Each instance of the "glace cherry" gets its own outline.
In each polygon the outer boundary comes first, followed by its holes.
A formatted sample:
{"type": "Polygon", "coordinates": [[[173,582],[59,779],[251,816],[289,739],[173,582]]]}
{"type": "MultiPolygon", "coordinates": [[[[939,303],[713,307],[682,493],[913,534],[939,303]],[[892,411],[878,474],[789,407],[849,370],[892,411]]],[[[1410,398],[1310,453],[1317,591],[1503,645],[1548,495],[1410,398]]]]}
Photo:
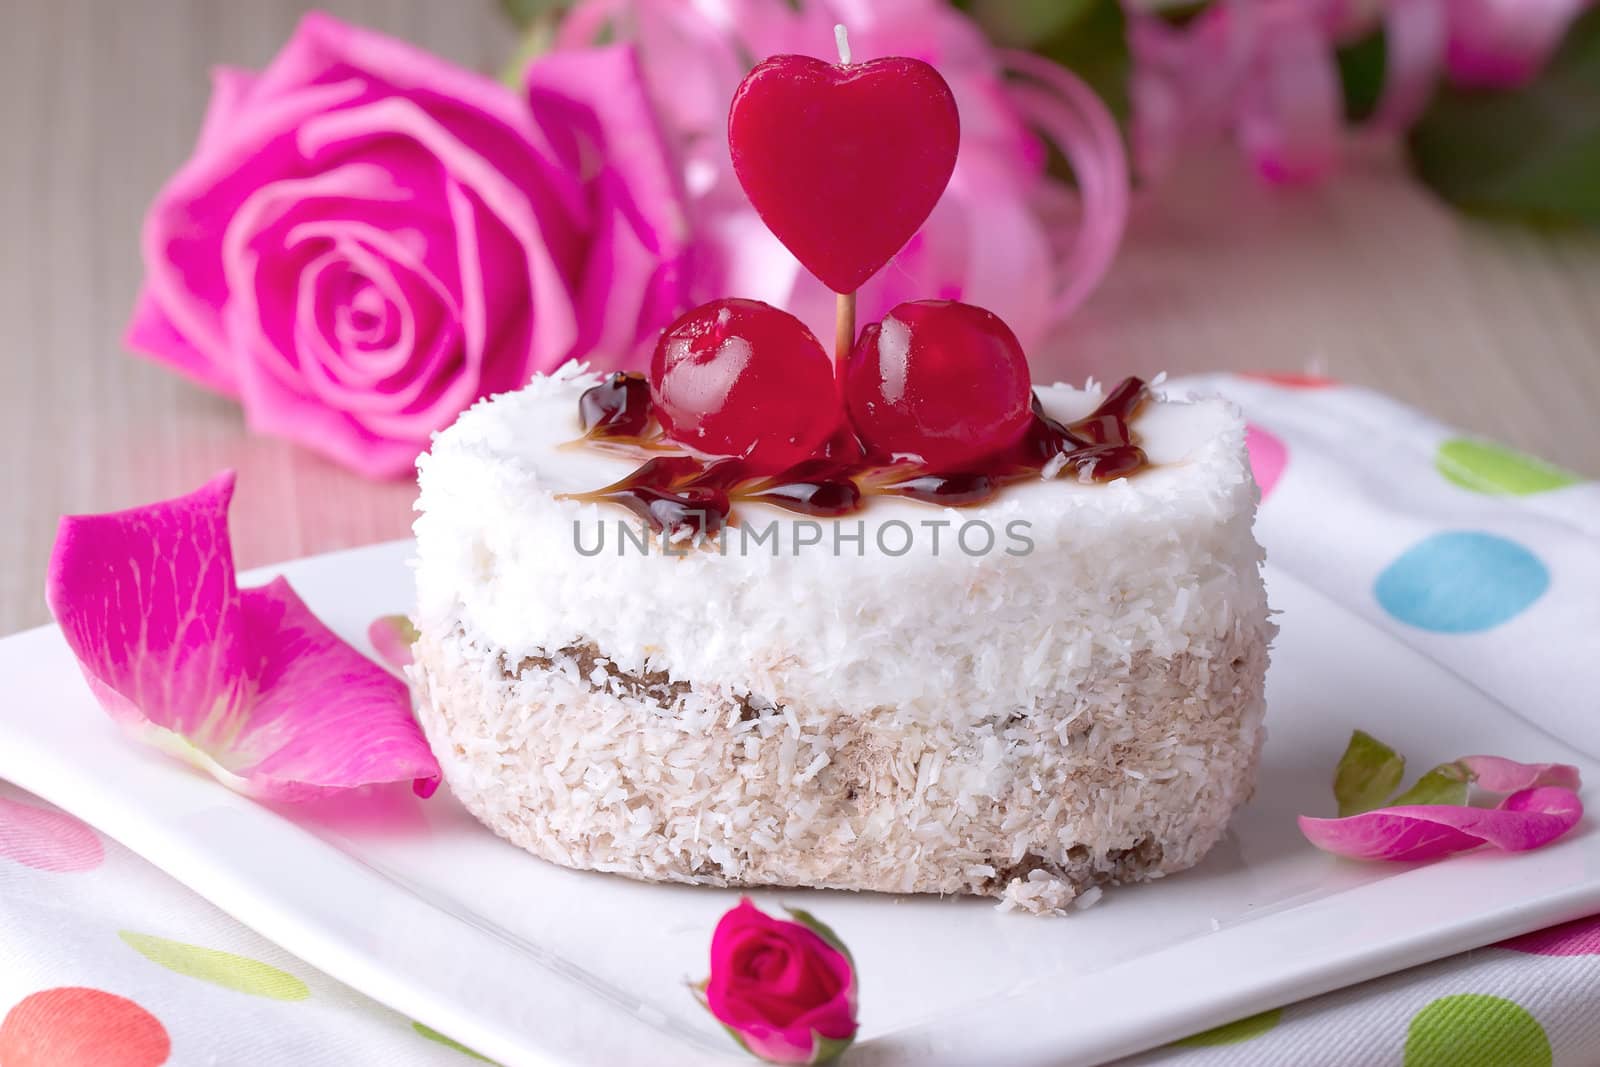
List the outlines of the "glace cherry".
{"type": "Polygon", "coordinates": [[[982,308],[950,301],[929,300],[903,303],[863,331],[848,361],[844,386],[850,417],[863,442],[878,456],[914,456],[935,471],[954,471],[1015,444],[1031,424],[1031,380],[1021,343],[999,317],[982,308]]]}
{"type": "Polygon", "coordinates": [[[683,315],[663,334],[650,364],[650,385],[656,413],[666,433],[676,441],[711,455],[741,456],[754,468],[777,471],[807,459],[840,426],[841,407],[830,358],[810,330],[792,315],[764,303],[746,299],[724,299],[705,304],[683,315]]]}

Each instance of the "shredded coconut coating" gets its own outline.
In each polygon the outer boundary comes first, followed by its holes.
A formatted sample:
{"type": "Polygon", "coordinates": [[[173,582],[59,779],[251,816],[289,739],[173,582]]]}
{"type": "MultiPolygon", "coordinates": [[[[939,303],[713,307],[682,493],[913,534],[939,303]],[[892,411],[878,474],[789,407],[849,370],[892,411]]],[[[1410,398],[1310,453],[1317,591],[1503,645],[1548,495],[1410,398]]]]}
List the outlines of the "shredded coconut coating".
{"type": "MultiPolygon", "coordinates": [[[[905,501],[874,501],[863,516],[868,550],[728,554],[701,548],[680,559],[574,551],[572,523],[624,518],[620,509],[559,499],[555,494],[603,486],[631,469],[627,460],[558,448],[576,435],[576,396],[595,379],[570,371],[478,406],[438,439],[422,466],[418,524],[419,642],[412,674],[422,722],[455,794],[495,832],[556,863],[650,879],[725,885],[785,885],[1000,896],[1003,906],[1050,914],[1098,896],[1097,885],[1156,877],[1196,863],[1250,793],[1262,732],[1265,655],[1271,632],[1251,525],[1256,500],[1238,412],[1220,401],[1151,403],[1133,424],[1157,468],[1108,486],[1054,480],[1012,487],[984,507],[953,511],[905,501]],[[977,518],[999,530],[1025,519],[1034,551],[1025,555],[951,553],[951,530],[977,518]],[[939,556],[924,536],[906,556],[886,557],[870,549],[882,523],[950,520],[939,556]]],[[[1047,408],[1066,419],[1088,412],[1099,395],[1058,387],[1040,391],[1047,408]]]]}
{"type": "Polygon", "coordinates": [[[422,636],[413,669],[423,723],[453,791],[476,817],[510,841],[554,863],[647,879],[729,886],[801,886],[1000,897],[1003,907],[1057,915],[1076,899],[1092,902],[1099,886],[1153,878],[1191,866],[1217,841],[1235,807],[1249,797],[1261,737],[1261,682],[1267,656],[1260,632],[1242,628],[1169,661],[1140,652],[1127,662],[1105,663],[1069,704],[925,725],[907,722],[891,708],[767,707],[718,686],[691,687],[625,676],[592,650],[564,650],[531,663],[515,664],[463,628],[422,636]]]}

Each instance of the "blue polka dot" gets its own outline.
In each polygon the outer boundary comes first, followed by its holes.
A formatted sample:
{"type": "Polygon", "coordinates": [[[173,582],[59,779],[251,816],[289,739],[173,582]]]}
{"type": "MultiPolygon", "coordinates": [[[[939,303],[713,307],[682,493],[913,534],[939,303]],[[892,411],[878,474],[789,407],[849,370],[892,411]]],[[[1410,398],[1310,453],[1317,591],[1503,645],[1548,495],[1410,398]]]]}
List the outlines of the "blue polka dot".
{"type": "Polygon", "coordinates": [[[1452,531],[1431,536],[1408,549],[1379,575],[1375,587],[1376,598],[1385,611],[1395,619],[1422,629],[1440,633],[1469,633],[1487,629],[1507,621],[1533,604],[1547,589],[1551,580],[1546,566],[1527,549],[1508,539],[1476,531],[1452,531]]]}

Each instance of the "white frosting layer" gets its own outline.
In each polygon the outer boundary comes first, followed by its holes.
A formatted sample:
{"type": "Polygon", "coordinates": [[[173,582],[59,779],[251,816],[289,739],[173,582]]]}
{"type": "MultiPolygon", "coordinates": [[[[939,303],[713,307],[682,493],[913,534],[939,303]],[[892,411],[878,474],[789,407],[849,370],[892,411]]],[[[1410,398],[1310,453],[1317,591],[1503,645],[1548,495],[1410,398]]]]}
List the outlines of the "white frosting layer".
{"type": "MultiPolygon", "coordinates": [[[[1233,407],[1218,399],[1147,403],[1133,427],[1155,468],[1110,485],[1046,479],[1009,487],[981,508],[947,509],[908,500],[873,498],[860,514],[838,520],[839,554],[835,554],[835,520],[820,520],[821,545],[795,545],[818,532],[800,516],[766,507],[740,507],[724,553],[707,547],[664,559],[658,542],[647,557],[631,541],[619,555],[618,522],[638,531],[639,521],[619,506],[561,499],[558,494],[598,489],[627,475],[638,461],[566,444],[579,436],[578,396],[599,379],[571,368],[476,406],[442,434],[422,461],[417,519],[419,624],[426,631],[464,620],[513,662],[567,646],[593,644],[626,672],[654,671],[783,704],[895,708],[909,721],[989,716],[998,710],[1056,706],[1073,695],[1096,662],[1130,663],[1135,655],[1207,655],[1231,633],[1266,632],[1266,608],[1251,525],[1257,494],[1247,460],[1242,419],[1233,407]],[[751,546],[742,531],[762,529],[778,519],[778,542],[751,546]],[[975,557],[962,550],[956,535],[966,525],[968,551],[982,550],[988,534],[994,530],[995,549],[975,557]],[[585,557],[576,544],[592,551],[604,526],[604,551],[585,557]]],[[[1038,390],[1046,409],[1067,421],[1092,411],[1102,394],[1057,386],[1038,390]]]]}

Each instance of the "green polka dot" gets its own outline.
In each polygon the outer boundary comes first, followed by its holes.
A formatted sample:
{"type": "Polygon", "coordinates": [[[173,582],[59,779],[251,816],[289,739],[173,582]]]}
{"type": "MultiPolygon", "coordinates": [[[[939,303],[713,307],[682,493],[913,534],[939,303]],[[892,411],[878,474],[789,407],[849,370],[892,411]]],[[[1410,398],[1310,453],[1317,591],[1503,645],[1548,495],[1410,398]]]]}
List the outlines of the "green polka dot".
{"type": "Polygon", "coordinates": [[[1436,999],[1421,1010],[1411,1021],[1405,1046],[1404,1067],[1550,1067],[1554,1057],[1544,1029],[1528,1011],[1508,999],[1480,994],[1459,994],[1436,999]]]}
{"type": "Polygon", "coordinates": [[[488,1063],[494,1062],[420,1022],[413,1021],[412,1026],[417,1033],[427,1039],[455,1050],[475,1059],[488,1063]]]}
{"type": "Polygon", "coordinates": [[[1581,481],[1579,476],[1495,443],[1467,438],[1454,438],[1441,445],[1435,459],[1436,469],[1449,481],[1472,492],[1495,495],[1527,495],[1558,489],[1581,481]]]}
{"type": "Polygon", "coordinates": [[[129,931],[120,931],[118,937],[149,960],[176,973],[206,981],[240,992],[285,1001],[302,1001],[310,996],[309,988],[298,978],[282,970],[249,958],[216,950],[129,931]]]}
{"type": "Polygon", "coordinates": [[[1254,1039],[1268,1032],[1278,1025],[1283,1013],[1279,1008],[1244,1018],[1188,1037],[1174,1043],[1179,1046],[1202,1047],[1237,1044],[1254,1039]]]}

